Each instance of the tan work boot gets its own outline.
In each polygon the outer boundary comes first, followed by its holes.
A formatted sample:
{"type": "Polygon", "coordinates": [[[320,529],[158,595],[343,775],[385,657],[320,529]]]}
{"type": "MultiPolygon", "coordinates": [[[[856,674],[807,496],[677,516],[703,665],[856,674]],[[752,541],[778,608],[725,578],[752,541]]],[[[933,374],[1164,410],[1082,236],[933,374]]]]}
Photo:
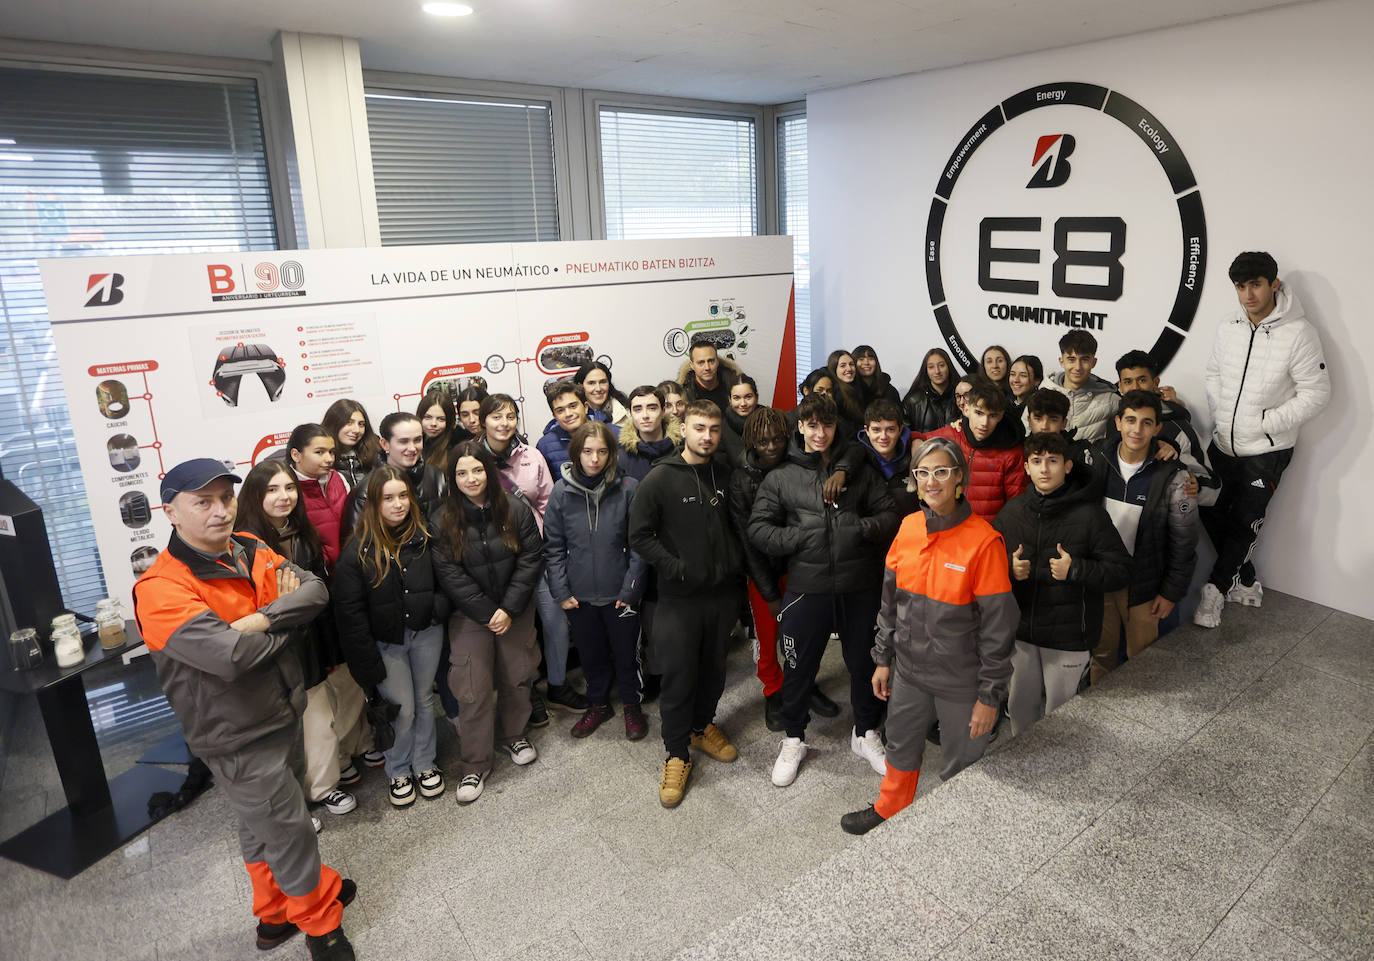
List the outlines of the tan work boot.
{"type": "Polygon", "coordinates": [[[692,768],[692,762],[671,756],[663,763],[659,792],[660,803],[665,808],[674,808],[682,801],[692,768]]]}
{"type": "Polygon", "coordinates": [[[716,760],[724,762],[732,762],[738,758],[738,751],[728,740],[722,731],[713,723],[707,725],[702,734],[692,734],[690,740],[691,746],[700,750],[716,760]]]}

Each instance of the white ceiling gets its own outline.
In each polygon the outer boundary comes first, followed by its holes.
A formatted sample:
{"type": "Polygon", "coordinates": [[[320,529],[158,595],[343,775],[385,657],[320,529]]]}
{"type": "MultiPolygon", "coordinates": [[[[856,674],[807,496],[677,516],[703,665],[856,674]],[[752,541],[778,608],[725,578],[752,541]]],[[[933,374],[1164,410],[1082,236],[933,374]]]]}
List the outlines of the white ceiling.
{"type": "Polygon", "coordinates": [[[416,0],[53,0],[49,2],[0,1],[0,37],[86,44],[260,60],[270,59],[270,40],[279,29],[359,37],[364,68],[760,103],[797,100],[809,92],[868,80],[1052,48],[1282,5],[1292,0],[788,0],[466,0],[477,12],[468,18],[438,19],[422,13],[416,0]]]}

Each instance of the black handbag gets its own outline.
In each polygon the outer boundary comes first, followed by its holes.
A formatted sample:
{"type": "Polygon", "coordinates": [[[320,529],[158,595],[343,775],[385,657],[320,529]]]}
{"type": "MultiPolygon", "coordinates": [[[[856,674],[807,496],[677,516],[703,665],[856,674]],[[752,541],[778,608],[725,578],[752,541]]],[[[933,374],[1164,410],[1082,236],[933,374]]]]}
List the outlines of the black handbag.
{"type": "Polygon", "coordinates": [[[373,732],[373,749],[379,751],[387,751],[393,747],[395,740],[394,720],[399,715],[400,705],[391,703],[379,695],[374,695],[368,699],[366,710],[367,718],[373,732]]]}

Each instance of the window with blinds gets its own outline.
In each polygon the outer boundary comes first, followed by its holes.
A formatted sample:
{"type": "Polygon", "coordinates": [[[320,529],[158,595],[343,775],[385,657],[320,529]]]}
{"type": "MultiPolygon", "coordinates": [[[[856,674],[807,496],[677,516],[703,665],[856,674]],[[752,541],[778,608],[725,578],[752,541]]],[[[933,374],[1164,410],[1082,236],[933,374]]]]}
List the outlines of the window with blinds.
{"type": "Polygon", "coordinates": [[[797,369],[799,378],[813,369],[810,316],[810,281],[807,128],[806,115],[781,116],[777,122],[777,164],[779,227],[781,233],[794,238],[795,319],[797,369]]]}
{"type": "Polygon", "coordinates": [[[559,239],[551,105],[547,102],[510,102],[458,96],[367,89],[366,106],[382,243],[387,245],[546,241],[559,239]]]}
{"type": "MultiPolygon", "coordinates": [[[[65,602],[72,609],[89,613],[106,590],[68,412],[69,400],[58,367],[36,262],[39,258],[275,249],[277,240],[257,90],[252,80],[172,80],[120,75],[0,68],[0,269],[0,308],[5,324],[0,349],[0,469],[43,508],[65,602]]],[[[106,463],[106,450],[80,452],[106,463]]]]}
{"type": "Polygon", "coordinates": [[[756,133],[753,119],[655,112],[638,109],[604,106],[598,111],[602,195],[607,239],[636,239],[678,237],[745,236],[758,232],[756,133]]]}

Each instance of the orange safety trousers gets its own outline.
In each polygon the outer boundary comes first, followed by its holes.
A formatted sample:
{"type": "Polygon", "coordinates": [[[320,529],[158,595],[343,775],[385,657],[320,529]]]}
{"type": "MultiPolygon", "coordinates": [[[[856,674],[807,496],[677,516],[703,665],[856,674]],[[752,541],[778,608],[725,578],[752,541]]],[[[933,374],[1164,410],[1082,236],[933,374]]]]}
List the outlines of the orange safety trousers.
{"type": "Polygon", "coordinates": [[[914,802],[920,771],[901,771],[888,764],[880,789],[880,797],[874,805],[875,811],[886,820],[914,802]]]}
{"type": "Polygon", "coordinates": [[[338,928],[341,923],[343,907],[338,899],[342,883],[340,875],[332,868],[321,864],[320,880],[315,889],[305,895],[293,897],[285,894],[277,884],[266,861],[244,864],[250,876],[253,892],[253,914],[261,920],[270,924],[292,923],[308,935],[321,936],[338,928]]]}

